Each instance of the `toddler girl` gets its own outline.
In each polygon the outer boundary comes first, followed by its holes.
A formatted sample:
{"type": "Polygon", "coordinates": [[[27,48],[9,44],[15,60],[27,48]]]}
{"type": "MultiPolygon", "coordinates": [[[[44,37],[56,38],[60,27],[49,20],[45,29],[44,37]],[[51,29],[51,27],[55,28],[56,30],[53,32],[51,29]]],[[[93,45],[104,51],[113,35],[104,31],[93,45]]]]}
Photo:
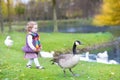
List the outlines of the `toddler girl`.
{"type": "Polygon", "coordinates": [[[43,69],[44,67],[39,64],[38,57],[38,53],[40,52],[41,46],[38,33],[37,34],[38,27],[37,23],[33,21],[32,21],[28,22],[28,23],[26,27],[27,31],[26,42],[26,44],[23,48],[24,53],[25,51],[25,56],[23,56],[27,59],[29,59],[29,60],[26,66],[27,68],[31,68],[31,67],[33,60],[35,64],[37,69],[43,69]]]}

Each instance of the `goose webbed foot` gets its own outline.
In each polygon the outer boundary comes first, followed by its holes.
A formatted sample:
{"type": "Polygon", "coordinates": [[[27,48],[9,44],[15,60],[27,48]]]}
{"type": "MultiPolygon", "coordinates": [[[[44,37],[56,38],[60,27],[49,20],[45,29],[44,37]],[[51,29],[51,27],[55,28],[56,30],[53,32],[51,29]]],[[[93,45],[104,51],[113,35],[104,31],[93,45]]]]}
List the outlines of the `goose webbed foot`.
{"type": "Polygon", "coordinates": [[[77,77],[81,75],[78,74],[73,74],[73,76],[77,77]]]}

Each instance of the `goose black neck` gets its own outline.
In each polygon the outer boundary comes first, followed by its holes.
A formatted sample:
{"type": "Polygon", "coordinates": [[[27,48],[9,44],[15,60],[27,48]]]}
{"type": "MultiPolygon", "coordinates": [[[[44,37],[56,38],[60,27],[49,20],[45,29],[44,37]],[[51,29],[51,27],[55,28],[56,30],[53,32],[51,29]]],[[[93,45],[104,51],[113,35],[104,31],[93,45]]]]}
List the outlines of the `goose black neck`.
{"type": "Polygon", "coordinates": [[[74,43],[73,47],[72,51],[73,49],[73,54],[76,54],[76,45],[74,43]]]}

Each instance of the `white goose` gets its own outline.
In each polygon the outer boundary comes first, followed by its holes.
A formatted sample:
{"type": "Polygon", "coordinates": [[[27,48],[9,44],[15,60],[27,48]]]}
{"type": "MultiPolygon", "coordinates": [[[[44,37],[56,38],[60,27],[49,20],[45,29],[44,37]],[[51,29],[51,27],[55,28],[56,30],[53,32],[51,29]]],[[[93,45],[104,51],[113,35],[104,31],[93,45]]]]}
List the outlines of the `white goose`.
{"type": "Polygon", "coordinates": [[[108,64],[119,64],[117,61],[113,60],[109,60],[108,64]]]}
{"type": "Polygon", "coordinates": [[[10,36],[7,36],[4,42],[7,47],[11,47],[13,44],[13,39],[12,41],[10,36]]]}
{"type": "Polygon", "coordinates": [[[41,51],[40,53],[41,57],[48,58],[53,58],[54,51],[49,52],[41,51]]]}
{"type": "Polygon", "coordinates": [[[89,61],[89,52],[87,52],[86,51],[85,56],[81,55],[80,58],[81,61],[89,61]]]}
{"type": "Polygon", "coordinates": [[[106,51],[102,52],[104,53],[98,53],[97,55],[97,59],[96,57],[97,62],[104,63],[108,63],[108,52],[106,51]]]}

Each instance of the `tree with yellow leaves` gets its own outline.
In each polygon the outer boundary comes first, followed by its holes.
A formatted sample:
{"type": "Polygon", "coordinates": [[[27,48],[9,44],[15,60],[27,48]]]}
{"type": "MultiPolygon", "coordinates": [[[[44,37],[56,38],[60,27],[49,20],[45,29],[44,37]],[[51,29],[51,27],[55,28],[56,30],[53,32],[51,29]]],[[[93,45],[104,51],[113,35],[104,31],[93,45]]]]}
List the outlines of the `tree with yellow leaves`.
{"type": "Polygon", "coordinates": [[[103,26],[115,26],[120,25],[120,0],[103,0],[103,4],[101,5],[100,14],[96,15],[95,16],[93,22],[94,25],[103,26]]]}

